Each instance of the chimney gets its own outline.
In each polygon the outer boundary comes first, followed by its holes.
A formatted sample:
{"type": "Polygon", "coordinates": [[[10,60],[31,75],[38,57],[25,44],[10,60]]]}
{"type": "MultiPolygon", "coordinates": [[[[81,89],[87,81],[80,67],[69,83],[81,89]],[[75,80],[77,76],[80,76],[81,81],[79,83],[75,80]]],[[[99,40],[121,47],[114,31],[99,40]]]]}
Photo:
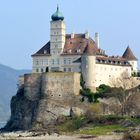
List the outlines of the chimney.
{"type": "Polygon", "coordinates": [[[85,33],[85,38],[88,39],[89,39],[89,32],[87,30],[85,33]]]}
{"type": "Polygon", "coordinates": [[[72,33],[71,34],[71,38],[74,38],[74,34],[75,36],[74,32],[72,33]]]}
{"type": "Polygon", "coordinates": [[[99,39],[99,33],[96,32],[95,35],[95,42],[97,46],[97,48],[100,48],[99,39]]]}

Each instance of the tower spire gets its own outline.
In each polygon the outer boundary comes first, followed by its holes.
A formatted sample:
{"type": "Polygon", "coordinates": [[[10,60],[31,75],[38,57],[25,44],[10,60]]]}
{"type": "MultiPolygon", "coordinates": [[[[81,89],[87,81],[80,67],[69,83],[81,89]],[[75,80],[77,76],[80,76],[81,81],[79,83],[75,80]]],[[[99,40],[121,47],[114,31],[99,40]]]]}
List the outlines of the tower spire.
{"type": "Polygon", "coordinates": [[[59,10],[59,5],[57,3],[57,10],[56,11],[51,17],[53,21],[58,21],[59,20],[63,21],[64,20],[64,16],[62,14],[59,10]]]}
{"type": "Polygon", "coordinates": [[[57,3],[57,11],[59,11],[59,5],[57,3]]]}

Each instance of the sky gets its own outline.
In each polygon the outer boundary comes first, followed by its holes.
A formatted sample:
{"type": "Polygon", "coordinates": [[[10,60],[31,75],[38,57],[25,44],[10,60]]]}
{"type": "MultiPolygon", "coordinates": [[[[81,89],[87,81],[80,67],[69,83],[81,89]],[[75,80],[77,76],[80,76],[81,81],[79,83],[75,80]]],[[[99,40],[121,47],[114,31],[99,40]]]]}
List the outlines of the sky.
{"type": "Polygon", "coordinates": [[[50,24],[51,16],[56,10],[57,3],[59,4],[60,10],[63,14],[65,18],[66,28],[66,32],[69,33],[75,32],[76,33],[83,33],[89,30],[90,36],[94,38],[94,33],[99,31],[100,37],[100,47],[105,50],[108,55],[122,55],[128,45],[129,45],[136,57],[140,60],[140,54],[139,56],[140,48],[140,0],[64,0],[4,0],[0,0],[0,63],[18,69],[32,69],[32,60],[31,55],[40,49],[42,46],[48,42],[50,33],[50,24]]]}

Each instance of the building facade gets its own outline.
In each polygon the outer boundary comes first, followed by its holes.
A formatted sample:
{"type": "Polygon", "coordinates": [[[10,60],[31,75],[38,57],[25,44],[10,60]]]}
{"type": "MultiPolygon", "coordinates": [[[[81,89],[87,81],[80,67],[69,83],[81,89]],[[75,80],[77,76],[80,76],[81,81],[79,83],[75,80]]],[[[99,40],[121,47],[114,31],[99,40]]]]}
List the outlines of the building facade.
{"type": "Polygon", "coordinates": [[[130,77],[133,72],[137,72],[137,59],[134,55],[129,46],[128,46],[126,50],[122,56],[108,56],[99,46],[99,34],[95,32],[95,38],[93,39],[90,37],[88,32],[81,34],[72,33],[70,34],[66,34],[66,28],[63,15],[62,14],[59,10],[59,7],[57,7],[57,11],[52,15],[50,25],[50,41],[49,41],[38,51],[34,54],[32,56],[33,60],[33,64],[32,73],[55,72],[59,71],[64,72],[81,72],[85,81],[85,86],[94,89],[99,86],[99,85],[104,84],[110,85],[110,81],[111,79],[119,77],[123,72],[127,72],[130,77]]]}

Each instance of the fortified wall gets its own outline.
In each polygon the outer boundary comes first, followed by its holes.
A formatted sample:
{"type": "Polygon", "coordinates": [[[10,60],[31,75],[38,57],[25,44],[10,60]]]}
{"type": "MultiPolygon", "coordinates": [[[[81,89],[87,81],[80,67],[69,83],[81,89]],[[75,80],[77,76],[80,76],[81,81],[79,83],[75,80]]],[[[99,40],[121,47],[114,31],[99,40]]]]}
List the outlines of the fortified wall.
{"type": "Polygon", "coordinates": [[[35,128],[48,128],[48,125],[53,124],[55,124],[55,122],[59,116],[71,116],[71,114],[74,114],[79,115],[85,111],[83,103],[80,102],[79,97],[80,86],[80,73],[75,73],[71,72],[67,73],[59,72],[49,72],[47,73],[38,73],[26,74],[22,77],[20,77],[19,82],[19,88],[16,95],[12,97],[11,104],[11,116],[9,121],[5,127],[6,130],[25,130],[35,128]]]}
{"type": "Polygon", "coordinates": [[[50,73],[45,73],[39,74],[35,73],[31,74],[25,74],[24,77],[24,93],[27,98],[31,100],[35,100],[39,98],[40,94],[40,93],[44,96],[48,97],[49,98],[56,98],[57,100],[63,98],[63,99],[66,98],[71,95],[79,95],[80,85],[80,74],[78,73],[71,73],[53,72],[48,72],[50,73]]]}

